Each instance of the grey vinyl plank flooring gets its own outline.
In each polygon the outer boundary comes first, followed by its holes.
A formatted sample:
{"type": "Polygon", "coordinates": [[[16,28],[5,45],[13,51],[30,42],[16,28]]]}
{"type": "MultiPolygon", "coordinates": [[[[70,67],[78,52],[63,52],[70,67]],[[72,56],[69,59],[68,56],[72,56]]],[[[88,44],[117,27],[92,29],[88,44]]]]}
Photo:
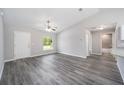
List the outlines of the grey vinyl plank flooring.
{"type": "Polygon", "coordinates": [[[109,54],[104,54],[101,56],[92,55],[90,56],[86,59],[81,58],[67,55],[63,54],[56,53],[56,54],[47,55],[43,56],[22,59],[5,63],[4,71],[3,72],[2,79],[0,80],[0,84],[3,85],[123,85],[123,82],[119,71],[117,67],[115,59],[109,54]]]}

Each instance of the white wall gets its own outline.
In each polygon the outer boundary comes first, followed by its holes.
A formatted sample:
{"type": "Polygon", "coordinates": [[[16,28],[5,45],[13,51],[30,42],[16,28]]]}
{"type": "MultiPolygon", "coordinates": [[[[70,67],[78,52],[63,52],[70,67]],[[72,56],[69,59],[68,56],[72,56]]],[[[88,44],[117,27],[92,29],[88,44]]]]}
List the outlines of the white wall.
{"type": "MultiPolygon", "coordinates": [[[[1,79],[3,68],[4,67],[3,58],[4,57],[3,54],[3,23],[2,16],[0,13],[0,79],[1,79]]],[[[1,13],[1,10],[0,12],[1,13]]]]}
{"type": "Polygon", "coordinates": [[[86,42],[87,46],[86,44],[87,52],[87,56],[91,56],[90,55],[92,52],[92,35],[90,31],[88,30],[86,30],[86,35],[87,39],[86,37],[86,42]]]}
{"type": "Polygon", "coordinates": [[[30,29],[19,27],[5,27],[5,33],[4,38],[5,36],[4,40],[5,39],[4,45],[5,47],[4,51],[5,50],[4,56],[5,56],[4,60],[10,60],[14,58],[14,31],[26,31],[31,33],[31,56],[40,55],[48,54],[51,53],[55,53],[56,51],[56,35],[55,33],[51,33],[43,31],[38,31],[34,29],[30,29]],[[43,37],[46,36],[51,36],[53,38],[54,48],[53,50],[43,51],[43,47],[42,45],[43,37]]]}
{"type": "Polygon", "coordinates": [[[70,55],[75,56],[86,58],[86,51],[87,53],[86,48],[86,39],[85,35],[86,37],[85,33],[85,29],[83,29],[81,24],[76,24],[78,25],[73,26],[68,29],[67,29],[64,31],[58,34],[57,38],[58,52],[70,55]]]}

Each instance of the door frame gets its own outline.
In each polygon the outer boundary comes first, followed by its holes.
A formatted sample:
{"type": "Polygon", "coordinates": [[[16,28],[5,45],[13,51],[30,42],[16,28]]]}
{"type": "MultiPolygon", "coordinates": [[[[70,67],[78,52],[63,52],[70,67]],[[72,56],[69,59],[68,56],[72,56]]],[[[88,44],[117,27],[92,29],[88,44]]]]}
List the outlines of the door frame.
{"type": "Polygon", "coordinates": [[[16,59],[26,58],[28,57],[24,57],[16,58],[15,53],[15,32],[20,32],[29,33],[30,35],[30,43],[29,41],[30,45],[29,44],[30,48],[29,46],[30,51],[30,55],[29,58],[31,55],[31,33],[30,32],[22,31],[14,31],[13,34],[14,39],[13,37],[13,39],[14,43],[13,41],[14,46],[13,53],[13,58],[16,59]]]}

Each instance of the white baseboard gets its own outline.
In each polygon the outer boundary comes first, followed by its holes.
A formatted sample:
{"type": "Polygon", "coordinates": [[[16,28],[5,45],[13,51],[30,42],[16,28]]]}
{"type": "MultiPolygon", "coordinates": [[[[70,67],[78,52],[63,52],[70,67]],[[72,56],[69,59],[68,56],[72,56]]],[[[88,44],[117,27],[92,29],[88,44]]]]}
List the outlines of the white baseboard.
{"type": "Polygon", "coordinates": [[[2,65],[0,69],[0,80],[1,80],[4,67],[4,62],[2,62],[2,65]]]}
{"type": "Polygon", "coordinates": [[[4,60],[4,63],[14,61],[17,59],[7,59],[9,60],[4,60]]]}
{"type": "Polygon", "coordinates": [[[4,60],[5,64],[7,62],[9,62],[21,59],[28,58],[36,57],[46,55],[50,54],[57,53],[56,51],[48,53],[33,55],[28,57],[19,58],[15,58],[7,60],[4,60]]]}
{"type": "Polygon", "coordinates": [[[85,56],[81,56],[68,53],[60,52],[59,50],[58,54],[59,53],[72,56],[83,58],[88,58],[85,56]]]}
{"type": "Polygon", "coordinates": [[[102,53],[111,53],[112,49],[113,48],[102,48],[102,53]]]}
{"type": "Polygon", "coordinates": [[[93,53],[91,54],[98,55],[102,55],[102,53],[93,53]]]}

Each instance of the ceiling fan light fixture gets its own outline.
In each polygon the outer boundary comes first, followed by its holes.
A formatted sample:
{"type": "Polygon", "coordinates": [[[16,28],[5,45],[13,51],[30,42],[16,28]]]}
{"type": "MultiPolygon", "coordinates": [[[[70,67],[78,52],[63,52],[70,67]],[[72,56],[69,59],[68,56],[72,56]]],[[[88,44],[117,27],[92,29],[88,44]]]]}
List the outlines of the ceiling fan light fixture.
{"type": "Polygon", "coordinates": [[[47,28],[45,30],[48,32],[55,32],[57,28],[57,27],[53,25],[52,27],[52,25],[50,21],[51,20],[47,20],[46,24],[47,22],[47,28]]]}

